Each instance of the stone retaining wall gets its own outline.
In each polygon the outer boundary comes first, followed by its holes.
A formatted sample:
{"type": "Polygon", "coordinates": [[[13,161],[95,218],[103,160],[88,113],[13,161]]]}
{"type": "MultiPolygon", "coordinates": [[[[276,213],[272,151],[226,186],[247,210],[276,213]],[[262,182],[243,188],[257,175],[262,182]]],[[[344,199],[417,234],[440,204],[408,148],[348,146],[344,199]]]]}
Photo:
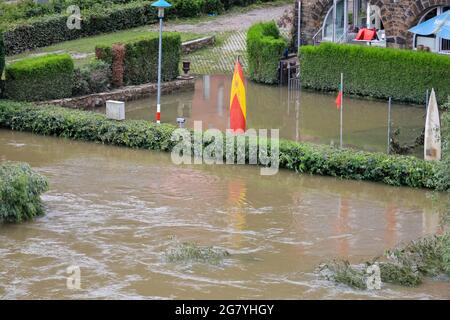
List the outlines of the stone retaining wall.
{"type": "MultiPolygon", "coordinates": [[[[150,84],[146,84],[134,86],[129,86],[106,92],[82,96],[42,102],[39,104],[54,105],[76,109],[89,109],[106,106],[106,100],[131,101],[150,97],[151,95],[155,95],[157,91],[157,84],[153,83],[150,84]]],[[[168,94],[176,91],[187,90],[194,90],[195,84],[195,79],[190,80],[177,80],[163,83],[161,90],[162,94],[168,94]]]]}
{"type": "Polygon", "coordinates": [[[210,36],[202,38],[193,40],[185,42],[182,45],[182,50],[183,54],[188,54],[203,48],[207,46],[214,45],[215,41],[215,36],[210,36]]]}

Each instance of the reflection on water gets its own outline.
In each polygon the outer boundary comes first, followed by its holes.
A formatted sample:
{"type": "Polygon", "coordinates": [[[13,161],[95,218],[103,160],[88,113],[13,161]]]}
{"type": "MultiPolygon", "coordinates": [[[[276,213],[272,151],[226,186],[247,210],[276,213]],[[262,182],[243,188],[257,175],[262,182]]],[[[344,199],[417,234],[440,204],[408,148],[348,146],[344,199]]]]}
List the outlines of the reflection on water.
{"type": "Polygon", "coordinates": [[[430,281],[417,288],[404,288],[389,286],[378,292],[353,291],[316,278],[313,272],[319,262],[338,256],[359,262],[380,254],[390,246],[440,231],[439,218],[433,203],[424,190],[388,187],[383,185],[296,174],[284,170],[275,176],[260,176],[258,168],[249,166],[174,166],[168,154],[98,145],[0,130],[0,161],[9,160],[26,161],[50,179],[50,191],[43,197],[49,214],[28,224],[0,226],[0,297],[5,298],[308,298],[432,298],[450,298],[450,283],[430,281]],[[215,245],[226,249],[233,254],[220,266],[174,264],[165,262],[164,253],[172,243],[172,235],[183,241],[192,241],[204,245],[215,245]],[[66,289],[66,268],[72,265],[81,266],[81,292],[66,289]]]}
{"type": "MultiPolygon", "coordinates": [[[[310,141],[323,144],[339,144],[339,113],[335,105],[335,95],[306,91],[289,95],[286,87],[268,86],[247,82],[247,122],[249,128],[280,129],[280,137],[298,141],[310,141]]],[[[176,117],[186,117],[188,126],[193,128],[193,121],[203,120],[203,129],[215,128],[223,130],[229,127],[229,99],[231,78],[227,76],[214,75],[201,77],[196,81],[195,92],[180,92],[162,97],[162,121],[176,124],[176,117]]],[[[348,146],[371,151],[387,152],[387,102],[373,101],[351,98],[344,98],[344,143],[348,146]]],[[[411,144],[422,131],[424,124],[424,108],[406,105],[392,105],[392,120],[394,129],[401,128],[400,142],[411,144]]],[[[129,102],[126,104],[127,118],[152,120],[156,111],[155,98],[129,102]]],[[[419,149],[416,154],[421,154],[419,149]]]]}

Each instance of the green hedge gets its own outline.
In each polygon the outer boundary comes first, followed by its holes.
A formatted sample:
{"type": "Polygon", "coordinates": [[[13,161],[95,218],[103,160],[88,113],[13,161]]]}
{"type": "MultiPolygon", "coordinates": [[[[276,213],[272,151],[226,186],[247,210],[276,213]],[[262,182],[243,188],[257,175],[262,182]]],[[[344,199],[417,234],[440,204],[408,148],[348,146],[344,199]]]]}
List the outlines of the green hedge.
{"type": "Polygon", "coordinates": [[[287,46],[286,40],[280,36],[278,28],[274,21],[266,23],[259,23],[254,25],[248,30],[247,37],[247,55],[249,66],[249,78],[255,81],[270,84],[278,82],[278,65],[283,53],[287,46]]]}
{"type": "Polygon", "coordinates": [[[24,163],[15,163],[7,162],[0,164],[0,223],[15,223],[28,220],[40,215],[44,214],[44,209],[40,197],[42,193],[48,190],[48,184],[46,178],[32,171],[29,165],[24,163]]]}
{"type": "Polygon", "coordinates": [[[343,45],[328,43],[323,43],[318,46],[304,46],[300,48],[301,74],[301,79],[303,87],[326,91],[337,91],[340,83],[340,72],[344,73],[344,92],[350,94],[385,99],[391,97],[395,100],[416,103],[424,103],[426,90],[434,87],[439,101],[444,102],[450,94],[450,57],[432,53],[386,48],[378,48],[356,45],[343,45]]]}
{"type": "MultiPolygon", "coordinates": [[[[0,127],[68,138],[143,149],[171,151],[175,144],[171,139],[172,132],[177,128],[168,124],[159,125],[140,120],[129,120],[121,122],[106,119],[104,115],[91,112],[70,110],[58,107],[36,107],[30,104],[5,101],[0,101],[0,127]]],[[[402,156],[390,156],[385,154],[348,150],[339,150],[331,147],[288,141],[280,141],[280,167],[299,172],[332,176],[340,178],[381,182],[391,185],[433,189],[438,187],[439,181],[436,175],[440,168],[440,163],[428,162],[412,157],[402,156]]],[[[448,182],[440,188],[448,188],[448,182]]]]}
{"type": "MultiPolygon", "coordinates": [[[[159,39],[157,35],[152,37],[144,37],[125,44],[124,75],[124,85],[135,85],[157,81],[158,49],[159,39]]],[[[162,77],[165,82],[176,78],[179,74],[179,65],[181,57],[181,38],[179,34],[175,33],[165,33],[163,36],[163,49],[162,72],[162,77]]],[[[96,49],[96,54],[98,58],[112,65],[112,46],[98,46],[96,49]]]]}
{"type": "Polygon", "coordinates": [[[72,93],[74,65],[71,57],[67,54],[57,55],[53,54],[48,56],[35,57],[21,60],[7,66],[5,71],[6,81],[6,96],[14,100],[23,101],[33,101],[57,99],[61,98],[70,97],[72,93]]]}
{"type": "MultiPolygon", "coordinates": [[[[5,42],[7,55],[17,54],[27,50],[50,45],[61,42],[99,34],[128,29],[157,22],[157,11],[150,6],[151,2],[144,0],[50,0],[53,4],[49,6],[45,4],[33,4],[32,0],[28,0],[28,7],[8,14],[9,19],[4,19],[0,23],[0,28],[5,28],[5,42]],[[69,4],[78,4],[82,10],[81,30],[69,30],[66,25],[68,16],[65,10],[69,4]]],[[[187,17],[196,16],[200,14],[220,13],[223,8],[228,9],[233,6],[245,6],[259,1],[257,0],[173,0],[173,7],[167,10],[166,18],[187,17]]],[[[14,11],[14,5],[6,5],[9,9],[14,11]]],[[[274,0],[262,0],[268,2],[274,0]]]]}

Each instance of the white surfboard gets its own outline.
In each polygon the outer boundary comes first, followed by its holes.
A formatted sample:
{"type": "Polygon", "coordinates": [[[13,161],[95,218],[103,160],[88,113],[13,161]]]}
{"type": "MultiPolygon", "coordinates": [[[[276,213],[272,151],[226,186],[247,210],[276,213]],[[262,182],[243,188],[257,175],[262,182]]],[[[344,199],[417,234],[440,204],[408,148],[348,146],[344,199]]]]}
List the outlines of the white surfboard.
{"type": "Polygon", "coordinates": [[[424,159],[428,161],[437,161],[441,160],[441,143],[440,124],[440,120],[438,107],[435,92],[432,88],[430,99],[428,104],[426,120],[425,128],[424,147],[424,159]]]}

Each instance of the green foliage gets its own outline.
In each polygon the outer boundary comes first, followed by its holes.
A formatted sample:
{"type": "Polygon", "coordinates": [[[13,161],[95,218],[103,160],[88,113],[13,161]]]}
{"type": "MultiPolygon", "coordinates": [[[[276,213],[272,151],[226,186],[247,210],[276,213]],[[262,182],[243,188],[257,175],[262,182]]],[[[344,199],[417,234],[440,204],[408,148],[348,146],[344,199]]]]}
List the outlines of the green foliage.
{"type": "MultiPolygon", "coordinates": [[[[158,49],[159,39],[156,35],[151,37],[143,37],[124,44],[125,48],[124,75],[124,85],[135,85],[157,81],[158,49]]],[[[179,74],[179,64],[181,56],[181,39],[179,34],[175,33],[165,33],[163,36],[163,49],[162,74],[163,80],[167,81],[176,78],[179,74]]],[[[105,47],[97,47],[96,50],[97,57],[112,65],[112,51],[110,46],[105,47]]]]}
{"type": "Polygon", "coordinates": [[[74,65],[72,59],[69,54],[53,55],[44,56],[25,59],[11,64],[7,66],[5,71],[6,83],[6,95],[12,99],[22,101],[34,101],[55,99],[68,97],[72,95],[74,65]]]}
{"type": "Polygon", "coordinates": [[[388,257],[397,264],[409,267],[414,270],[416,270],[421,274],[427,276],[436,276],[445,272],[446,272],[446,267],[444,261],[444,254],[445,246],[448,242],[449,233],[445,236],[433,236],[417,240],[418,241],[412,241],[402,248],[397,248],[386,253],[388,257]]]}
{"type": "Polygon", "coordinates": [[[450,93],[450,57],[427,52],[421,52],[409,50],[370,47],[357,45],[347,45],[328,43],[323,43],[318,46],[302,46],[299,53],[300,57],[302,86],[325,91],[337,91],[340,84],[340,74],[344,72],[344,92],[347,94],[365,96],[383,99],[391,97],[395,100],[416,103],[424,103],[426,90],[434,87],[439,101],[444,102],[450,93]]]}
{"type": "Polygon", "coordinates": [[[250,79],[259,82],[271,84],[278,82],[278,65],[283,53],[287,46],[286,40],[280,36],[278,28],[274,21],[266,23],[259,23],[254,25],[248,30],[247,37],[247,54],[249,65],[249,69],[250,79]]]}
{"type": "Polygon", "coordinates": [[[88,64],[74,70],[74,81],[73,85],[72,94],[74,96],[86,95],[100,92],[104,92],[109,90],[111,86],[111,69],[110,64],[100,60],[95,60],[88,64]]]}
{"type": "MultiPolygon", "coordinates": [[[[443,274],[450,275],[450,230],[446,234],[437,236],[432,236],[413,241],[404,246],[386,252],[385,259],[388,261],[376,262],[380,269],[381,282],[400,285],[410,287],[419,286],[423,281],[423,277],[428,276],[437,276],[443,274]]],[[[366,289],[366,282],[367,276],[366,269],[374,263],[368,262],[362,265],[351,265],[347,260],[334,260],[319,266],[319,273],[323,278],[350,286],[359,289],[366,289]]]]}
{"type": "Polygon", "coordinates": [[[322,277],[329,281],[333,281],[337,283],[344,284],[350,287],[357,289],[366,289],[365,273],[363,268],[358,268],[351,265],[348,261],[340,260],[334,260],[330,262],[323,264],[319,267],[319,271],[322,277]]]}
{"type": "Polygon", "coordinates": [[[166,253],[166,257],[169,262],[200,262],[204,263],[217,264],[223,260],[226,257],[230,255],[227,251],[219,248],[215,248],[211,246],[201,246],[194,243],[186,242],[184,243],[178,243],[173,247],[168,249],[166,253]]]}
{"type": "Polygon", "coordinates": [[[1,80],[3,72],[5,65],[5,50],[3,38],[3,34],[0,29],[0,80],[1,80]]]}
{"type": "Polygon", "coordinates": [[[40,197],[42,193],[48,190],[48,184],[46,178],[32,171],[29,165],[24,163],[16,163],[6,162],[0,164],[0,223],[16,223],[28,220],[40,215],[44,214],[44,209],[40,197]]]}
{"type": "MultiPolygon", "coordinates": [[[[348,179],[382,182],[390,185],[399,186],[408,186],[418,188],[438,188],[438,182],[436,174],[440,169],[440,163],[426,162],[417,158],[409,156],[391,156],[381,153],[375,153],[345,149],[336,149],[328,146],[303,143],[298,143],[290,141],[281,141],[280,146],[280,166],[286,168],[298,171],[298,172],[337,177],[348,179]]],[[[439,186],[442,188],[448,187],[450,181],[446,181],[445,185],[439,186]]]]}
{"type": "Polygon", "coordinates": [[[403,265],[395,263],[389,262],[382,262],[384,263],[379,263],[381,280],[382,282],[400,285],[408,287],[414,287],[420,285],[423,281],[421,275],[418,271],[413,269],[410,265],[403,265]]]}
{"type": "Polygon", "coordinates": [[[204,0],[203,9],[201,10],[205,13],[210,14],[218,14],[222,13],[225,9],[224,10],[224,5],[221,0],[204,0]]]}
{"type": "MultiPolygon", "coordinates": [[[[45,135],[52,135],[75,139],[91,141],[114,145],[145,149],[171,151],[176,144],[171,138],[172,134],[176,127],[171,125],[158,125],[144,121],[128,120],[121,122],[106,119],[104,115],[83,111],[77,111],[56,107],[34,106],[29,104],[6,101],[0,101],[0,127],[9,128],[14,130],[27,131],[45,135]]],[[[303,173],[307,173],[332,176],[341,178],[382,182],[390,185],[423,188],[439,188],[438,181],[435,175],[440,168],[440,163],[424,161],[413,157],[399,156],[391,156],[384,154],[350,150],[339,150],[331,147],[281,140],[280,145],[280,167],[303,173]]]]}
{"type": "MultiPolygon", "coordinates": [[[[31,0],[25,0],[16,5],[0,4],[0,8],[3,12],[0,28],[5,29],[5,43],[7,55],[17,54],[27,50],[46,46],[65,41],[128,29],[157,22],[157,11],[150,6],[151,2],[144,0],[50,0],[48,4],[39,4],[31,0]],[[67,7],[73,4],[78,5],[81,9],[82,20],[80,29],[69,30],[66,25],[69,15],[66,11],[67,7]]],[[[257,2],[257,0],[172,0],[173,7],[167,10],[167,18],[188,17],[211,13],[220,13],[223,7],[227,9],[235,5],[244,6],[257,2]]],[[[268,2],[273,0],[263,0],[268,2]]]]}

